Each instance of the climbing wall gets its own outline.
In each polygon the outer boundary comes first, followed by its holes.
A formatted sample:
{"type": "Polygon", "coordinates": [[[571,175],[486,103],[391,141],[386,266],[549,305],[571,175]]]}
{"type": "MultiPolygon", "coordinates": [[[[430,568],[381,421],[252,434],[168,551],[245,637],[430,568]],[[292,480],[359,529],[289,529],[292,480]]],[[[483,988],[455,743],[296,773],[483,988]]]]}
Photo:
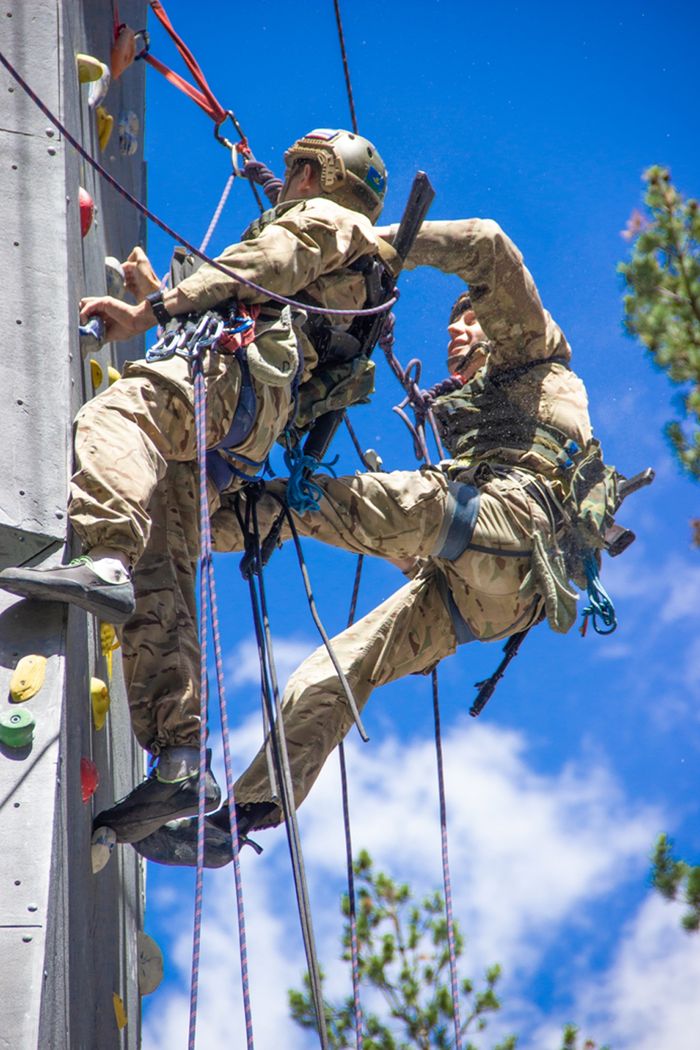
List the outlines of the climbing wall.
{"type": "MultiPolygon", "coordinates": [[[[0,1050],[136,1050],[140,1043],[139,934],[143,917],[143,874],[135,851],[122,846],[99,876],[92,875],[89,848],[92,815],[126,792],[143,775],[142,755],[131,737],[117,651],[111,675],[100,641],[100,625],[82,612],[59,605],[20,601],[0,591],[0,986],[0,1050]],[[98,730],[90,699],[91,678],[102,679],[112,700],[104,725],[98,730]],[[84,802],[91,768],[100,774],[96,792],[84,802]],[[28,674],[19,661],[34,655],[28,674]],[[23,677],[15,701],[9,691],[23,677]]],[[[0,410],[0,566],[24,563],[58,564],[73,549],[64,511],[71,466],[71,421],[79,406],[107,383],[110,347],[84,361],[78,345],[78,300],[82,294],[105,292],[105,255],[121,258],[144,237],[140,218],[108,185],[104,186],[4,69],[0,71],[0,257],[2,261],[0,410]],[[77,198],[82,185],[96,203],[92,228],[82,239],[77,198]]],[[[87,53],[109,63],[115,3],[101,0],[0,0],[0,50],[68,129],[137,197],[146,197],[143,153],[144,69],[138,62],[112,83],[102,105],[115,122],[110,140],[99,148],[95,110],[88,106],[89,85],[77,82],[75,53],[87,53]],[[128,133],[119,135],[119,119],[128,133]]],[[[120,20],[139,30],[146,24],[146,0],[118,0],[120,20]]],[[[140,356],[141,346],[127,346],[125,356],[140,356]]]]}

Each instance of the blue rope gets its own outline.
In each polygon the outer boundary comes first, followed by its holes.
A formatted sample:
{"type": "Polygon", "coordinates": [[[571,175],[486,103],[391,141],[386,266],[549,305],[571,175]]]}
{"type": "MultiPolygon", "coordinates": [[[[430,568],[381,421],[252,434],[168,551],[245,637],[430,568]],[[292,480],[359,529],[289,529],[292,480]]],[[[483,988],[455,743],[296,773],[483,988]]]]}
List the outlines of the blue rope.
{"type": "Polygon", "coordinates": [[[604,588],[599,577],[598,567],[595,555],[591,552],[585,556],[584,563],[587,580],[587,588],[588,604],[583,610],[583,620],[580,630],[583,636],[586,631],[589,616],[595,632],[602,635],[612,634],[618,626],[614,604],[604,588]],[[602,627],[598,621],[598,617],[602,622],[602,627]]]}
{"type": "Polygon", "coordinates": [[[300,444],[293,445],[289,444],[284,452],[284,461],[289,474],[286,495],[287,504],[291,509],[300,514],[320,510],[320,500],[323,495],[323,491],[310,475],[312,471],[325,468],[333,477],[337,476],[332,466],[337,462],[338,457],[327,463],[319,462],[313,457],[305,454],[300,444]]]}

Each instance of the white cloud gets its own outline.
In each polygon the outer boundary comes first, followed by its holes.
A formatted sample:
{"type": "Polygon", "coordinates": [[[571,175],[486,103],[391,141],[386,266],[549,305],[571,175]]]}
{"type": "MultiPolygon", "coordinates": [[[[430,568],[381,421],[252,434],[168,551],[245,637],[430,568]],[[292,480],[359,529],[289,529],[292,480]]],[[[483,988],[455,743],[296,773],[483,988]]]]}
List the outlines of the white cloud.
{"type": "MultiPolygon", "coordinates": [[[[658,896],[650,893],[625,931],[612,966],[601,978],[587,983],[577,996],[576,1013],[582,1032],[619,1050],[697,1050],[700,1027],[700,946],[697,935],[689,935],[680,928],[680,907],[669,905],[658,896]]],[[[554,1045],[546,1040],[542,1031],[533,1043],[533,1048],[554,1045]]]]}
{"type": "MultiPolygon", "coordinates": [[[[225,669],[228,682],[234,687],[249,685],[260,686],[260,666],[257,645],[252,637],[239,643],[234,650],[225,658],[225,669]]],[[[281,689],[291,673],[316,647],[315,643],[307,639],[297,639],[273,638],[274,659],[279,683],[281,689]]]]}
{"type": "Polygon", "coordinates": [[[665,599],[659,614],[662,622],[667,624],[691,619],[696,620],[700,614],[700,566],[676,558],[670,560],[660,572],[659,580],[663,582],[662,594],[665,599]]]}
{"type": "MultiPolygon", "coordinates": [[[[492,961],[502,962],[507,977],[503,989],[509,1007],[498,1031],[532,1029],[543,1022],[523,996],[553,947],[573,926],[579,930],[592,920],[592,910],[630,879],[644,880],[648,848],[663,821],[659,814],[632,806],[599,758],[586,755],[550,776],[535,772],[528,759],[525,737],[520,733],[462,722],[447,733],[444,742],[452,879],[456,912],[468,943],[463,966],[465,974],[477,976],[492,961]]],[[[355,851],[367,847],[378,867],[410,883],[418,894],[442,884],[434,746],[424,739],[402,744],[393,739],[365,746],[350,737],[347,747],[355,851]]],[[[309,1035],[294,1027],[287,1017],[286,988],[299,986],[304,959],[294,910],[285,837],[281,830],[259,836],[266,849],[261,858],[244,851],[243,862],[256,1046],[261,1050],[309,1048],[309,1035]]],[[[336,755],[328,763],[299,816],[320,954],[332,996],[347,995],[349,976],[337,961],[341,925],[338,902],[343,883],[344,853],[336,755]]],[[[237,967],[232,870],[228,868],[208,879],[210,908],[204,929],[199,1044],[213,1050],[229,1046],[235,1026],[237,1045],[245,1045],[237,967]]],[[[183,991],[156,992],[147,1015],[143,1050],[185,1050],[187,1026],[183,991]]],[[[177,963],[184,987],[188,983],[190,933],[178,931],[167,950],[177,963]]],[[[618,998],[608,998],[609,1011],[633,1010],[630,983],[620,979],[618,998]]],[[[595,1018],[582,998],[580,1020],[595,1018]]],[[[247,745],[254,732],[249,724],[242,733],[247,745]]],[[[566,998],[571,994],[570,980],[559,992],[566,998]]],[[[613,1023],[603,1010],[601,1029],[613,1023]]],[[[546,1043],[531,1043],[532,1050],[545,1050],[546,1043]]],[[[235,734],[234,751],[240,751],[240,734],[235,734]]],[[[615,1050],[633,1049],[630,1041],[615,1050]]]]}

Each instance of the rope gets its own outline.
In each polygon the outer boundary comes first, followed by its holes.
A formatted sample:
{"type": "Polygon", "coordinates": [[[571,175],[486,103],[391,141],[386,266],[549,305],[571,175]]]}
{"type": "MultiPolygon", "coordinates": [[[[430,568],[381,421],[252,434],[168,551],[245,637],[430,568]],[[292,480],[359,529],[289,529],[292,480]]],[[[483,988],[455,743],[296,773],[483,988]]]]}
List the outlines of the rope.
{"type": "Polygon", "coordinates": [[[192,87],[186,80],[149,54],[147,48],[138,56],[148,63],[188,96],[210,116],[217,126],[226,120],[228,112],[217,100],[208,84],[199,64],[190,50],[175,30],[168,16],[159,0],[150,0],[151,9],[172,39],[177,49],[199,88],[192,87]]]}
{"type": "MultiPolygon", "coordinates": [[[[431,463],[425,436],[425,421],[430,422],[440,458],[446,458],[433,416],[431,391],[422,391],[418,386],[422,366],[419,359],[412,359],[404,369],[393,352],[394,342],[394,314],[388,316],[379,342],[391,369],[407,393],[406,400],[393,409],[404,419],[412,435],[417,458],[422,459],[427,465],[431,463]],[[415,426],[408,418],[402,408],[409,404],[413,407],[416,418],[415,426]]],[[[459,983],[455,942],[451,880],[448,851],[447,820],[440,721],[438,672],[436,666],[431,672],[438,782],[444,895],[455,1034],[454,1050],[462,1050],[462,1039],[459,1006],[459,983]]],[[[451,379],[432,388],[444,392],[453,387],[451,379]],[[445,382],[449,382],[450,386],[446,388],[445,382]]]]}
{"type": "Polygon", "coordinates": [[[270,204],[274,207],[278,202],[283,186],[283,181],[275,176],[271,170],[263,163],[254,159],[247,159],[243,168],[243,176],[261,187],[270,204]]]}
{"type": "Polygon", "coordinates": [[[612,634],[618,626],[616,614],[613,602],[601,582],[595,553],[589,553],[585,556],[584,563],[587,580],[587,590],[588,604],[583,610],[583,619],[580,629],[581,636],[585,637],[589,616],[595,632],[602,635],[612,634]],[[599,617],[602,622],[602,627],[598,621],[599,617]]]}
{"type": "Polygon", "coordinates": [[[455,1029],[455,1050],[462,1050],[461,1027],[459,1004],[459,982],[457,970],[457,960],[455,944],[452,894],[448,850],[447,820],[439,704],[438,673],[435,667],[431,673],[435,732],[441,835],[441,846],[447,932],[454,1025],[455,1029]]]}
{"type": "Polygon", "coordinates": [[[92,157],[37,95],[0,50],[0,63],[82,158],[110,185],[135,208],[175,241],[184,246],[186,250],[243,286],[249,288],[268,299],[311,313],[322,314],[330,316],[374,316],[388,311],[397,301],[395,297],[376,307],[352,310],[309,305],[281,295],[253,282],[206,255],[165,223],[125,188],[97,161],[92,157]]]}
{"type": "Polygon", "coordinates": [[[286,503],[293,510],[300,514],[320,510],[320,500],[323,495],[322,489],[313,479],[310,472],[322,468],[328,470],[331,475],[336,477],[333,466],[337,458],[328,463],[319,462],[315,457],[304,453],[300,443],[296,445],[288,444],[283,456],[289,475],[286,491],[286,503]]]}
{"type": "MultiPolygon", "coordinates": [[[[349,795],[344,746],[343,740],[338,747],[339,755],[343,816],[346,852],[350,932],[351,963],[353,992],[353,1009],[354,1013],[357,1050],[363,1050],[363,1017],[360,996],[359,957],[357,935],[357,914],[353,864],[353,854],[349,810],[349,795]]],[[[363,566],[364,557],[362,553],[358,556],[347,626],[350,627],[354,621],[363,566]]]]}
{"type": "Polygon", "coordinates": [[[294,794],[274,659],[260,553],[260,540],[255,499],[248,501],[255,553],[258,571],[248,576],[254,624],[264,686],[263,698],[267,708],[269,724],[272,728],[271,738],[273,755],[279,780],[280,796],[287,836],[310,984],[322,1050],[329,1048],[321,979],[313,930],[308,891],[294,800],[294,794]]]}
{"type": "Polygon", "coordinates": [[[428,423],[437,449],[439,459],[445,459],[446,455],[432,409],[432,403],[436,396],[462,385],[460,377],[450,377],[428,390],[422,390],[418,384],[423,364],[415,357],[403,368],[394,353],[395,335],[394,337],[395,319],[394,314],[388,314],[379,340],[379,344],[392,371],[406,392],[406,398],[392,410],[401,418],[408,428],[413,439],[415,457],[429,464],[430,459],[425,434],[426,421],[428,423]],[[411,422],[404,410],[409,404],[414,413],[415,423],[411,422]]]}
{"type": "Polygon", "coordinates": [[[199,479],[200,523],[200,741],[196,880],[188,1050],[194,1050],[195,1044],[202,915],[205,830],[205,782],[206,778],[208,707],[208,650],[207,609],[210,615],[219,701],[227,796],[229,804],[234,876],[236,891],[242,990],[248,1050],[253,1050],[253,1030],[249,983],[247,947],[239,855],[239,843],[234,792],[234,782],[231,758],[223,663],[212,555],[212,543],[208,504],[206,458],[206,390],[200,345],[193,358],[194,397],[199,479]]]}
{"type": "Polygon", "coordinates": [[[221,197],[212,217],[199,249],[204,254],[214,232],[219,220],[233,184],[235,176],[233,171],[228,177],[221,197]]]}
{"type": "Polygon", "coordinates": [[[359,134],[351,82],[343,28],[339,3],[339,0],[334,0],[334,6],[340,46],[345,79],[347,93],[352,125],[354,133],[359,134]]]}

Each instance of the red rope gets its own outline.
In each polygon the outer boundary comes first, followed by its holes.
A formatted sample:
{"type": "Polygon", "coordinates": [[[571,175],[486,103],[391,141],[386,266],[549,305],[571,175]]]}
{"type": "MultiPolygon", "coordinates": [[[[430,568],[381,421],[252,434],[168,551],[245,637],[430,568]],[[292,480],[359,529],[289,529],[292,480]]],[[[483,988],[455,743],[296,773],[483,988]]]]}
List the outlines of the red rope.
{"type": "Polygon", "coordinates": [[[197,86],[195,87],[177,73],[145,51],[140,56],[167,79],[171,83],[189,97],[207,113],[218,127],[227,119],[228,112],[218,101],[208,84],[199,64],[190,50],[176,31],[159,0],[150,0],[150,8],[171,37],[178,51],[190,72],[197,86]]]}

